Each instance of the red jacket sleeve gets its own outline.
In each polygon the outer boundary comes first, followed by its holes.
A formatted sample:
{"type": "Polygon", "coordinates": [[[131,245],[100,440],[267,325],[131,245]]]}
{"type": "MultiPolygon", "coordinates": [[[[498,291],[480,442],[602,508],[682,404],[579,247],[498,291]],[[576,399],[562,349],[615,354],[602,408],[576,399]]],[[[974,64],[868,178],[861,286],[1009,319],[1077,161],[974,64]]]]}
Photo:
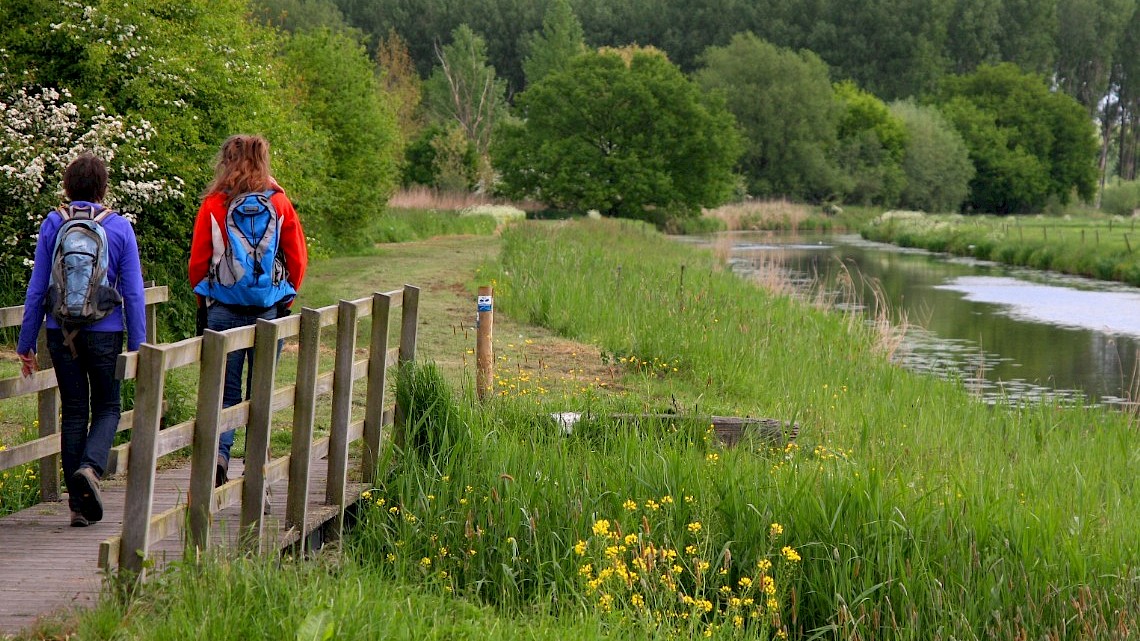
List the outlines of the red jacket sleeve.
{"type": "Polygon", "coordinates": [[[289,281],[296,291],[300,292],[307,266],[308,256],[306,241],[299,217],[290,201],[282,191],[277,191],[272,198],[272,202],[281,217],[282,225],[280,244],[280,249],[284,258],[289,281]]]}

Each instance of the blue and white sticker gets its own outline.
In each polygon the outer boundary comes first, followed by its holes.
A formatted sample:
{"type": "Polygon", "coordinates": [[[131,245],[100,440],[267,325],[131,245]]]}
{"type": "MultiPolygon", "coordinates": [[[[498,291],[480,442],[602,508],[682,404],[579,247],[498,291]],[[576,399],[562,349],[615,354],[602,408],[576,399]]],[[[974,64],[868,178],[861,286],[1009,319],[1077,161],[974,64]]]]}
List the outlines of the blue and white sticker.
{"type": "Polygon", "coordinates": [[[491,312],[493,309],[493,297],[489,295],[485,296],[477,296],[477,312],[491,312]]]}

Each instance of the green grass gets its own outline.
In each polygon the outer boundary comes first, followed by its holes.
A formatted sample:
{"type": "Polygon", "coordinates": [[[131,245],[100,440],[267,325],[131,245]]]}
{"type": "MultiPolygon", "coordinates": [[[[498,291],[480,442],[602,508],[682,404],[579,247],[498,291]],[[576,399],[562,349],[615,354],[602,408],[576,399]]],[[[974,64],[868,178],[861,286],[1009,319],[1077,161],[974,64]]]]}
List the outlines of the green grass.
{"type": "Polygon", "coordinates": [[[1140,234],[1136,229],[1136,219],[1090,212],[1060,217],[1030,216],[979,216],[907,214],[890,214],[880,217],[861,227],[861,234],[868,239],[1009,264],[1140,285],[1140,234]]]}
{"type": "Polygon", "coordinates": [[[800,639],[1130,638],[1140,626],[1140,577],[1136,569],[1140,498],[1134,473],[1140,438],[1124,413],[1053,405],[986,406],[959,385],[909,373],[886,362],[874,333],[858,317],[826,313],[762,292],[725,271],[708,253],[665,238],[646,226],[609,221],[513,225],[479,251],[459,241],[388,247],[382,257],[329,264],[309,296],[352,294],[396,280],[431,284],[421,361],[442,361],[401,376],[406,398],[415,399],[405,453],[389,449],[360,523],[338,553],[324,553],[313,563],[218,560],[165,573],[128,606],[111,599],[59,628],[86,638],[164,638],[199,634],[212,638],[321,638],[330,623],[335,638],[374,638],[385,624],[397,635],[514,638],[769,638],[781,631],[800,639]],[[483,404],[473,400],[466,354],[473,341],[457,328],[472,319],[469,279],[479,255],[502,244],[499,260],[485,262],[473,282],[495,284],[498,393],[483,404]],[[776,417],[802,424],[795,447],[722,447],[699,420],[632,421],[614,414],[671,411],[694,415],[708,413],[776,417]],[[588,414],[567,436],[548,417],[555,410],[588,414]],[[764,576],[772,580],[775,604],[768,605],[764,576]],[[572,353],[551,331],[578,342],[572,353]]]}

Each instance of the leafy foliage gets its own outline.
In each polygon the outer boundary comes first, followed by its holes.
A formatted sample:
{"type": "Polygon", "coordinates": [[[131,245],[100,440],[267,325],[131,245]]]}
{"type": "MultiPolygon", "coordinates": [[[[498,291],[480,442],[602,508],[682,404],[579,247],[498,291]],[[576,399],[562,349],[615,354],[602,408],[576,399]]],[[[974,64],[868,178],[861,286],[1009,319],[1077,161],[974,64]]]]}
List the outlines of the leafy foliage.
{"type": "Polygon", "coordinates": [[[583,30],[568,0],[552,0],[544,18],[541,32],[533,34],[527,39],[525,48],[528,52],[522,63],[528,85],[536,82],[552,72],[564,69],[569,60],[585,51],[583,30]]]}
{"type": "Polygon", "coordinates": [[[899,197],[899,205],[905,208],[931,212],[956,212],[969,193],[969,183],[975,173],[965,143],[957,132],[934,107],[916,105],[912,102],[897,102],[890,105],[891,113],[904,124],[907,136],[901,166],[905,179],[905,185],[899,197]]]}
{"type": "Polygon", "coordinates": [[[751,34],[736,35],[725,47],[712,47],[704,55],[705,66],[695,76],[697,83],[706,91],[723,93],[747,140],[740,168],[747,181],[749,194],[760,197],[787,197],[820,201],[841,190],[840,175],[829,154],[837,142],[837,130],[842,110],[834,95],[825,64],[815,54],[779,48],[751,34]]]}
{"type": "Polygon", "coordinates": [[[1020,213],[1041,210],[1051,198],[1064,205],[1075,195],[1090,200],[1096,189],[1096,132],[1084,109],[1071,97],[1051,91],[1042,77],[1021,72],[1011,64],[982,67],[972,74],[947,78],[942,95],[943,111],[965,140],[977,172],[971,183],[970,207],[982,211],[1001,213],[1020,213]]]}
{"type": "Polygon", "coordinates": [[[295,80],[291,84],[300,95],[297,107],[321,138],[327,142],[328,158],[320,191],[314,195],[315,214],[325,235],[344,241],[353,241],[362,223],[387,201],[395,186],[400,145],[395,123],[395,110],[381,89],[363,45],[346,33],[320,29],[293,35],[285,44],[284,59],[295,80]]]}
{"type": "Polygon", "coordinates": [[[565,70],[544,77],[516,99],[523,121],[504,127],[494,152],[505,192],[516,197],[534,197],[558,207],[582,210],[595,209],[606,215],[662,221],[673,215],[694,215],[700,206],[714,206],[726,200],[734,183],[731,167],[739,154],[740,141],[731,115],[717,97],[705,95],[658,51],[630,47],[582,55],[570,61],[565,70]]]}
{"type": "Polygon", "coordinates": [[[894,206],[905,183],[905,176],[901,166],[905,151],[907,134],[904,123],[894,116],[883,102],[870,93],[861,90],[849,81],[836,85],[836,96],[846,110],[839,122],[836,154],[840,167],[847,173],[846,202],[894,206]]]}
{"type": "MultiPolygon", "coordinates": [[[[378,95],[370,61],[355,41],[328,31],[298,37],[295,41],[251,20],[246,0],[13,0],[0,6],[0,98],[11,109],[19,95],[39,97],[39,104],[67,115],[69,135],[51,140],[37,132],[39,165],[26,159],[11,146],[0,152],[0,164],[20,163],[24,168],[42,165],[47,171],[40,196],[20,196],[18,208],[6,202],[5,210],[19,209],[24,217],[55,197],[58,181],[50,155],[70,154],[76,144],[116,150],[112,165],[117,196],[134,198],[145,278],[172,286],[171,303],[163,305],[164,321],[177,337],[193,327],[192,299],[185,274],[189,235],[200,192],[211,176],[213,155],[224,138],[238,132],[262,133],[272,142],[273,175],[285,186],[307,226],[319,232],[326,204],[345,201],[346,187],[337,195],[336,181],[353,180],[364,187],[353,211],[369,212],[390,188],[395,176],[391,114],[378,95]],[[98,142],[78,142],[86,129],[105,131],[98,142]],[[283,65],[278,54],[283,45],[291,64],[283,65]],[[300,78],[297,70],[321,70],[300,78]],[[144,186],[167,186],[166,193],[144,186]],[[331,70],[338,76],[319,77],[331,70]]],[[[0,286],[0,304],[15,304],[23,297],[22,281],[11,276],[27,270],[7,257],[0,264],[8,277],[0,286]]]]}

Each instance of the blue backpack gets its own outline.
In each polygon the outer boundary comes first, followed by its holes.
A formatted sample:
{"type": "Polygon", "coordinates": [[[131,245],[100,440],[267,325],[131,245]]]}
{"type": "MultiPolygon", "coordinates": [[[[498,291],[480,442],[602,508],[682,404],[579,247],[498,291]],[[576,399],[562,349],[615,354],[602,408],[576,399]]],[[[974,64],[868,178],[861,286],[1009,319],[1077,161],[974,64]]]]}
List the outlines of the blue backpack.
{"type": "Polygon", "coordinates": [[[273,190],[241,194],[230,201],[224,221],[224,230],[219,230],[215,222],[213,238],[214,251],[207,277],[195,287],[195,292],[227,305],[267,309],[281,301],[295,296],[296,292],[288,280],[288,272],[279,251],[281,220],[270,200],[273,190]],[[224,247],[220,247],[223,232],[225,236],[224,247]]]}

